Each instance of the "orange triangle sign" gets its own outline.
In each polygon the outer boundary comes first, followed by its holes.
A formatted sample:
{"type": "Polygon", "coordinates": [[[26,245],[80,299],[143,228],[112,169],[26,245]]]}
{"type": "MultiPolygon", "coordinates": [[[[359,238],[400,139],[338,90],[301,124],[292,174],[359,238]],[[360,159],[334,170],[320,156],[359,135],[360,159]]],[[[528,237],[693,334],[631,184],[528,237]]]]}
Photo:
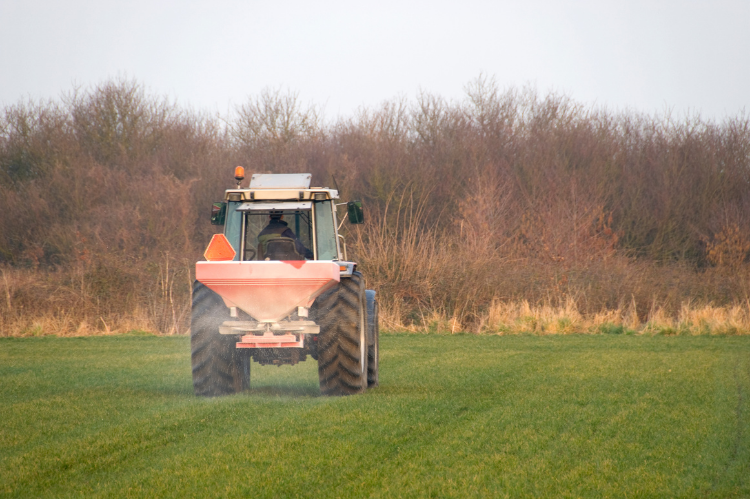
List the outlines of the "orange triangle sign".
{"type": "Polygon", "coordinates": [[[234,259],[236,253],[232,246],[227,239],[224,234],[214,234],[203,256],[209,261],[229,261],[234,259]]]}

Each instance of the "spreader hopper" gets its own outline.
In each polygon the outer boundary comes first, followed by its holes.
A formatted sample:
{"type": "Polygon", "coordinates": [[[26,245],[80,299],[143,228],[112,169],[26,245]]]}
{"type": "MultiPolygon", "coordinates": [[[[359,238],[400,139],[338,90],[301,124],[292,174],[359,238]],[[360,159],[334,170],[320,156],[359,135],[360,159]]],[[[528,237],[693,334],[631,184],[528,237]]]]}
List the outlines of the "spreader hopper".
{"type": "Polygon", "coordinates": [[[317,296],[340,282],[340,268],[337,263],[329,261],[215,261],[213,262],[196,262],[196,279],[222,297],[228,307],[238,307],[259,322],[279,322],[290,314],[298,307],[310,307],[317,296]]]}

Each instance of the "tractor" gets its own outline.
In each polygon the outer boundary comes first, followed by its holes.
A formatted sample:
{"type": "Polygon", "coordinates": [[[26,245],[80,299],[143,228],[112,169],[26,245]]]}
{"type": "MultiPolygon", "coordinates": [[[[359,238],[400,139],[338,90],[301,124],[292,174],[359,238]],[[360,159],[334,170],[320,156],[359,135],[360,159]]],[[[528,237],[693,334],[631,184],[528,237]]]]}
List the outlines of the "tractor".
{"type": "Polygon", "coordinates": [[[217,396],[241,392],[249,387],[252,360],[261,365],[293,365],[310,357],[318,362],[320,392],[325,395],[346,395],[360,393],[379,384],[379,348],[378,305],[375,291],[365,289],[365,283],[356,263],[348,260],[345,241],[339,230],[347,218],[350,224],[363,224],[364,215],[361,201],[338,202],[338,189],[310,187],[312,174],[253,174],[247,188],[241,188],[245,170],[239,166],[235,170],[236,188],[226,189],[223,201],[212,204],[211,224],[223,226],[223,233],[214,234],[204,254],[205,260],[196,263],[191,312],[191,359],[194,391],[197,396],[217,396]],[[344,206],[346,210],[340,222],[337,208],[344,206]]]}

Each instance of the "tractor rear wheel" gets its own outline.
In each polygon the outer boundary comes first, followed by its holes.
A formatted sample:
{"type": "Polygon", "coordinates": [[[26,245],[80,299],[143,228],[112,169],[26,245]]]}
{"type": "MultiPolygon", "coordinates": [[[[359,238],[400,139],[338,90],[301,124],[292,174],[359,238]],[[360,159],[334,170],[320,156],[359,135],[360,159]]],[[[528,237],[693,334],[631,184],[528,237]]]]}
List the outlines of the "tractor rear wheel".
{"type": "Polygon", "coordinates": [[[250,379],[250,359],[246,352],[236,349],[237,336],[219,334],[219,327],[224,321],[229,319],[229,311],[220,296],[196,280],[193,287],[191,318],[191,357],[194,391],[195,395],[209,397],[236,393],[248,388],[250,379]]]}
{"type": "Polygon", "coordinates": [[[340,284],[317,299],[315,308],[317,321],[321,328],[317,343],[319,380],[321,393],[327,395],[347,395],[360,393],[366,390],[368,384],[367,353],[367,322],[364,283],[360,273],[356,272],[349,278],[342,278],[340,284]]]}
{"type": "Polygon", "coordinates": [[[375,291],[371,290],[366,290],[368,328],[368,344],[367,351],[368,357],[367,368],[368,366],[367,374],[368,388],[378,386],[379,382],[379,342],[378,305],[375,291]]]}

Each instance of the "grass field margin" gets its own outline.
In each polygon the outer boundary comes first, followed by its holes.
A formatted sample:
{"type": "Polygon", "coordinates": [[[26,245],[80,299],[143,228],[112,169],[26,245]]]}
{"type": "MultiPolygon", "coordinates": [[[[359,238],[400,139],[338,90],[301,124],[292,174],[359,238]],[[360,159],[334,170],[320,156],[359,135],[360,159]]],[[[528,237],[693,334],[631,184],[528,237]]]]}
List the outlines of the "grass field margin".
{"type": "Polygon", "coordinates": [[[0,450],[0,496],[7,497],[73,496],[178,497],[190,496],[255,497],[603,497],[748,497],[750,493],[750,337],[551,336],[382,335],[381,386],[361,396],[334,398],[318,397],[315,363],[310,361],[294,366],[253,368],[253,389],[240,395],[206,400],[193,397],[187,337],[118,336],[106,337],[0,339],[0,450]]]}

